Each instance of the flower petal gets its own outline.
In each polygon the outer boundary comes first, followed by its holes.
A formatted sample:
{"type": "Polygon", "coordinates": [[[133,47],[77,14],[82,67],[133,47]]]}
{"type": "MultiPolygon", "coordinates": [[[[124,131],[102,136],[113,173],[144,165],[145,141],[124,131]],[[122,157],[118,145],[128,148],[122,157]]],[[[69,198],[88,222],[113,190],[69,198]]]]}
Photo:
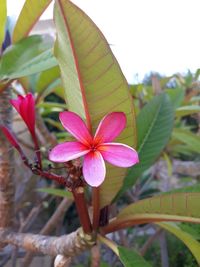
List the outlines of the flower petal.
{"type": "Polygon", "coordinates": [[[95,142],[100,143],[110,142],[112,141],[122,132],[126,125],[126,117],[124,113],[122,112],[112,112],[104,117],[101,121],[96,131],[95,138],[94,136],[95,142]]]}
{"type": "Polygon", "coordinates": [[[24,115],[24,119],[26,120],[27,125],[32,132],[35,131],[35,101],[33,96],[31,93],[27,94],[25,101],[26,105],[24,105],[24,109],[23,111],[24,115]]]}
{"type": "Polygon", "coordinates": [[[76,142],[66,142],[56,146],[51,150],[49,155],[49,159],[54,162],[67,162],[67,161],[75,159],[84,155],[88,153],[89,151],[82,143],[76,142]]]}
{"type": "Polygon", "coordinates": [[[94,151],[96,152],[91,152],[86,155],[85,155],[84,159],[83,168],[83,175],[87,183],[91,186],[96,187],[100,186],[103,182],[105,178],[106,171],[105,167],[105,163],[101,155],[98,151],[94,151]]]}
{"type": "Polygon", "coordinates": [[[18,95],[18,98],[16,99],[10,100],[10,102],[15,108],[22,118],[26,124],[32,134],[36,133],[35,132],[35,103],[33,95],[30,93],[29,93],[25,96],[18,95]]]}
{"type": "Polygon", "coordinates": [[[76,113],[67,111],[63,112],[62,111],[59,115],[60,120],[64,128],[76,138],[77,140],[86,145],[88,145],[92,142],[92,138],[87,127],[81,117],[79,117],[76,113]]]}
{"type": "Polygon", "coordinates": [[[129,167],[139,162],[138,153],[132,148],[127,145],[118,143],[104,143],[98,147],[98,150],[102,155],[104,159],[105,160],[112,164],[116,166],[123,167],[129,167]]]}

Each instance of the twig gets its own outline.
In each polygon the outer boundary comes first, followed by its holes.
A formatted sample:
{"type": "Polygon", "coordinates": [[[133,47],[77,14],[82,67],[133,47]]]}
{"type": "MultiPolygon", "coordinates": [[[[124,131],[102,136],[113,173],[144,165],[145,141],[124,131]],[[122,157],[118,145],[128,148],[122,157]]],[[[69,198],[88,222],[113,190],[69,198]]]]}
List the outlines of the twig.
{"type": "Polygon", "coordinates": [[[160,235],[160,245],[161,257],[161,261],[162,267],[169,267],[169,259],[167,245],[165,234],[165,233],[163,230],[162,233],[160,235]]]}
{"type": "Polygon", "coordinates": [[[158,229],[147,241],[140,250],[140,253],[143,257],[147,251],[152,244],[159,236],[162,232],[162,229],[158,229]]]}
{"type": "Polygon", "coordinates": [[[30,144],[29,144],[23,140],[23,139],[18,137],[18,142],[28,149],[33,150],[34,150],[34,146],[30,144]]]}
{"type": "Polygon", "coordinates": [[[41,231],[40,233],[46,235],[51,233],[58,223],[58,222],[62,220],[65,214],[65,213],[69,208],[73,202],[73,200],[64,198],[57,208],[55,212],[49,220],[41,231]]]}
{"type": "Polygon", "coordinates": [[[38,135],[41,142],[43,144],[46,146],[47,143],[51,145],[51,146],[55,146],[57,143],[56,137],[52,134],[54,133],[50,133],[45,124],[40,114],[37,111],[36,117],[37,115],[36,124],[37,128],[40,133],[40,135],[38,135]]]}
{"type": "Polygon", "coordinates": [[[118,233],[120,240],[121,245],[126,246],[124,247],[129,247],[129,243],[128,240],[125,235],[124,230],[119,230],[118,233]]]}
{"type": "MultiPolygon", "coordinates": [[[[40,232],[40,234],[47,235],[51,233],[54,229],[59,221],[62,220],[65,213],[73,202],[73,200],[68,199],[64,198],[54,213],[43,228],[40,232]]],[[[29,266],[33,258],[33,257],[32,253],[28,252],[25,256],[24,260],[23,261],[23,267],[29,266]]]]}

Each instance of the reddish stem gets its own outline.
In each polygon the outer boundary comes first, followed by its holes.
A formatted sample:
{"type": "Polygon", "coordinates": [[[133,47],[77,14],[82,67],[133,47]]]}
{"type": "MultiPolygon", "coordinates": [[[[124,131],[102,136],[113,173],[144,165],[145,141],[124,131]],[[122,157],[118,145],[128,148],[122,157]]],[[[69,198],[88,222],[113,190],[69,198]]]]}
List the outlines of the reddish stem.
{"type": "Polygon", "coordinates": [[[77,210],[79,217],[84,233],[88,234],[92,233],[92,228],[91,224],[87,207],[84,195],[84,189],[83,187],[79,187],[77,188],[76,188],[72,191],[74,198],[77,210]]]}
{"type": "Polygon", "coordinates": [[[43,171],[36,169],[36,174],[51,180],[53,180],[59,183],[59,184],[69,188],[71,187],[71,183],[68,182],[65,177],[61,176],[51,173],[44,171],[43,171]]]}

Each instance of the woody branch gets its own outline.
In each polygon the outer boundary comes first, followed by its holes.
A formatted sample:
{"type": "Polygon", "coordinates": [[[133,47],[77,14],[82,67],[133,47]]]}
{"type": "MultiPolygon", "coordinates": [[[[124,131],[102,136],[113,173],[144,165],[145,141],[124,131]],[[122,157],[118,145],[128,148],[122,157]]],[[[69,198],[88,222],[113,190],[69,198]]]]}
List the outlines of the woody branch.
{"type": "Polygon", "coordinates": [[[64,235],[60,237],[52,237],[41,235],[25,233],[25,234],[21,233],[17,233],[12,231],[8,229],[0,229],[0,242],[7,244],[11,244],[25,249],[32,252],[39,253],[52,256],[63,255],[67,257],[72,257],[86,250],[91,247],[95,244],[95,240],[93,235],[84,234],[80,227],[78,230],[67,235],[64,235]]]}

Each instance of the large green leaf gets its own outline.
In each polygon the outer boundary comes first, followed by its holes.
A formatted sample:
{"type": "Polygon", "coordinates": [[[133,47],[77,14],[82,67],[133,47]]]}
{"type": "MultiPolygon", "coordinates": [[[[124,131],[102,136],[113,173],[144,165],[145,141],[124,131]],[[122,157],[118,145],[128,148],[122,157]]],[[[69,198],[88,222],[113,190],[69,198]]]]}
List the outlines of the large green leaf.
{"type": "Polygon", "coordinates": [[[188,247],[196,259],[199,265],[200,265],[200,243],[192,237],[193,236],[184,231],[180,229],[178,225],[174,223],[168,223],[164,222],[166,223],[158,223],[156,224],[168,231],[175,235],[178,238],[188,247]]]}
{"type": "Polygon", "coordinates": [[[129,249],[124,247],[118,247],[119,252],[119,256],[121,261],[125,267],[151,267],[150,263],[149,263],[141,256],[135,251],[133,249],[129,249]]]}
{"type": "Polygon", "coordinates": [[[174,116],[173,109],[170,100],[166,94],[162,94],[155,97],[142,109],[137,118],[138,142],[138,146],[137,150],[139,154],[140,163],[131,168],[127,176],[124,180],[124,184],[119,193],[118,197],[125,191],[133,186],[139,176],[152,165],[159,156],[161,152],[167,143],[170,137],[173,126],[173,122],[174,116]]]}
{"type": "Polygon", "coordinates": [[[7,14],[6,0],[0,0],[0,49],[1,47],[1,46],[4,40],[5,33],[5,29],[7,14]]]}
{"type": "Polygon", "coordinates": [[[51,2],[53,0],[26,0],[24,5],[19,16],[16,24],[14,29],[13,36],[13,42],[15,43],[28,35],[31,30],[39,18],[51,2]]]}
{"type": "Polygon", "coordinates": [[[138,201],[132,204],[121,210],[115,220],[111,221],[109,225],[104,227],[102,231],[108,232],[134,225],[153,222],[170,221],[180,221],[200,223],[200,193],[176,193],[172,194],[169,194],[153,197],[138,201]]]}
{"type": "Polygon", "coordinates": [[[22,65],[15,71],[11,73],[6,77],[9,79],[14,79],[18,78],[35,74],[57,65],[57,61],[55,57],[53,56],[52,51],[53,50],[49,49],[45,51],[36,56],[28,61],[23,65],[22,65]]]}
{"type": "Polygon", "coordinates": [[[53,55],[51,49],[45,50],[50,46],[43,42],[42,36],[31,36],[24,39],[19,42],[20,43],[15,44],[6,50],[5,54],[2,57],[0,63],[0,80],[9,79],[13,79],[30,75],[40,72],[57,65],[56,59],[53,55]]]}
{"type": "MultiPolygon", "coordinates": [[[[103,116],[108,113],[114,111],[123,111],[127,117],[127,127],[117,140],[131,146],[136,146],[136,140],[135,119],[132,102],[128,89],[128,85],[115,58],[112,53],[110,48],[103,35],[97,27],[85,13],[69,1],[59,0],[55,4],[55,9],[54,13],[55,19],[55,23],[57,30],[57,39],[55,47],[55,54],[58,60],[69,109],[70,110],[77,113],[85,119],[89,128],[94,132],[103,116]]],[[[100,189],[100,197],[101,207],[109,204],[122,185],[126,169],[111,166],[107,166],[107,173],[105,181],[100,189]]]]}
{"type": "Polygon", "coordinates": [[[184,92],[183,88],[180,87],[179,89],[179,87],[177,88],[166,89],[165,91],[168,95],[169,96],[173,106],[175,109],[179,107],[184,99],[185,92],[184,92]]]}
{"type": "Polygon", "coordinates": [[[176,139],[182,143],[185,144],[194,151],[194,152],[199,153],[200,149],[200,136],[197,135],[193,133],[192,132],[185,129],[174,129],[172,135],[173,138],[176,139]]]}

